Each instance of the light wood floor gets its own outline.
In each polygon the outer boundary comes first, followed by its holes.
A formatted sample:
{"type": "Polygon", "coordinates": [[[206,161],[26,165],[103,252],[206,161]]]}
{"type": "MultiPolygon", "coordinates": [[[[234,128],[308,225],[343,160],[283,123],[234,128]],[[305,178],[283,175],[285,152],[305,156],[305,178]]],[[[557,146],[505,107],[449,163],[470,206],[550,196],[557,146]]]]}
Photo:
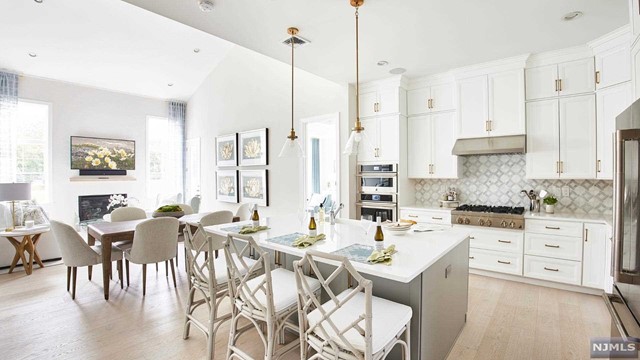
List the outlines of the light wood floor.
{"type": "MultiPolygon", "coordinates": [[[[206,357],[205,337],[193,327],[191,337],[186,341],[182,339],[183,311],[187,293],[187,279],[181,263],[178,278],[178,288],[174,289],[169,278],[165,277],[163,265],[157,274],[152,267],[148,273],[147,296],[142,298],[141,267],[132,264],[131,287],[121,290],[118,282],[112,282],[110,299],[107,303],[102,296],[100,266],[94,268],[93,282],[87,280],[86,269],[79,269],[76,301],[65,290],[66,267],[58,265],[35,270],[32,276],[26,276],[22,271],[0,275],[0,359],[103,359],[112,358],[135,359],[196,359],[206,357]]],[[[468,322],[448,359],[588,359],[589,338],[593,336],[607,336],[609,332],[609,316],[601,299],[597,297],[478,276],[471,276],[468,322]]],[[[256,334],[248,334],[240,345],[258,359],[262,356],[262,348],[256,334]]],[[[216,341],[216,359],[225,358],[228,326],[224,324],[216,341]]],[[[293,351],[285,359],[298,359],[297,351],[293,351]]]]}

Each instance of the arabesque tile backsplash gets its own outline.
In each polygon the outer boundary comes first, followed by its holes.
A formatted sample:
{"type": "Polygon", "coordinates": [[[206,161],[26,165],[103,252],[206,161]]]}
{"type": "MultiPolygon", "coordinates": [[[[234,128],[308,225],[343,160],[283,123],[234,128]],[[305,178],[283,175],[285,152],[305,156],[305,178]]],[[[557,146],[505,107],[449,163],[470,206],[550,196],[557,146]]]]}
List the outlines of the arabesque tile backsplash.
{"type": "Polygon", "coordinates": [[[528,199],[520,191],[533,189],[538,191],[543,189],[556,196],[559,201],[556,207],[556,212],[564,212],[594,214],[611,214],[613,203],[613,182],[604,180],[538,180],[526,179],[526,165],[525,154],[510,154],[508,155],[484,155],[463,157],[463,176],[458,179],[429,179],[415,180],[416,198],[416,203],[426,206],[438,206],[442,194],[451,186],[455,186],[459,195],[458,199],[462,203],[497,205],[528,206],[528,199]],[[562,196],[562,187],[570,188],[570,196],[562,196]]]}

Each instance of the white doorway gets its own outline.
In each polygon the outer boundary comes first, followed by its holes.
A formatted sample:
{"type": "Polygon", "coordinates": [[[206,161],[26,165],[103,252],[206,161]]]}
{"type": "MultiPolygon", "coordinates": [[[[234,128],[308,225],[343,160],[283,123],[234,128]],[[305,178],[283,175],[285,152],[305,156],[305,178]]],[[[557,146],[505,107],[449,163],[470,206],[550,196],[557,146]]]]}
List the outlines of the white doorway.
{"type": "Polygon", "coordinates": [[[339,113],[301,119],[303,147],[305,154],[303,165],[302,191],[303,206],[308,205],[311,198],[322,199],[327,198],[336,203],[340,203],[340,188],[339,173],[340,169],[339,142],[339,113]]]}

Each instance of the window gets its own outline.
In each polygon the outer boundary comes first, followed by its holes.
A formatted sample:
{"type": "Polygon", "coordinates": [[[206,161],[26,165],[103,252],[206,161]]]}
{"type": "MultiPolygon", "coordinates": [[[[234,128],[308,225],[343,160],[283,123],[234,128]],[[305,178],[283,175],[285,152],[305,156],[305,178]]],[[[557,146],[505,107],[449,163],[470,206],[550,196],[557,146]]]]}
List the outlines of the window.
{"type": "Polygon", "coordinates": [[[181,171],[182,155],[172,144],[172,128],[167,118],[149,116],[147,119],[147,195],[151,198],[156,199],[175,196],[182,193],[182,173],[181,171]]]}
{"type": "Polygon", "coordinates": [[[48,203],[50,199],[50,184],[51,164],[50,135],[50,104],[25,100],[19,100],[14,117],[4,125],[8,128],[0,129],[4,134],[0,148],[0,182],[30,182],[32,186],[32,198],[39,203],[48,203]]]}

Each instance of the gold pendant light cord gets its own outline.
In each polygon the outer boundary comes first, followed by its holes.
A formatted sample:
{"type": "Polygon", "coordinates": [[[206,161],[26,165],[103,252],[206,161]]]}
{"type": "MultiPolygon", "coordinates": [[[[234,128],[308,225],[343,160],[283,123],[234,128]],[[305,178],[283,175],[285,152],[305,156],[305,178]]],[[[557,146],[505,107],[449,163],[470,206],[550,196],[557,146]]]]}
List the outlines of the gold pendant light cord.
{"type": "Polygon", "coordinates": [[[287,138],[292,140],[298,139],[294,129],[294,55],[295,35],[298,30],[294,28],[291,28],[288,30],[291,35],[291,129],[290,134],[287,138]]]}
{"type": "Polygon", "coordinates": [[[359,91],[359,6],[355,6],[355,24],[356,46],[356,121],[355,126],[353,130],[359,133],[364,129],[361,124],[360,119],[360,114],[359,91]]]}

